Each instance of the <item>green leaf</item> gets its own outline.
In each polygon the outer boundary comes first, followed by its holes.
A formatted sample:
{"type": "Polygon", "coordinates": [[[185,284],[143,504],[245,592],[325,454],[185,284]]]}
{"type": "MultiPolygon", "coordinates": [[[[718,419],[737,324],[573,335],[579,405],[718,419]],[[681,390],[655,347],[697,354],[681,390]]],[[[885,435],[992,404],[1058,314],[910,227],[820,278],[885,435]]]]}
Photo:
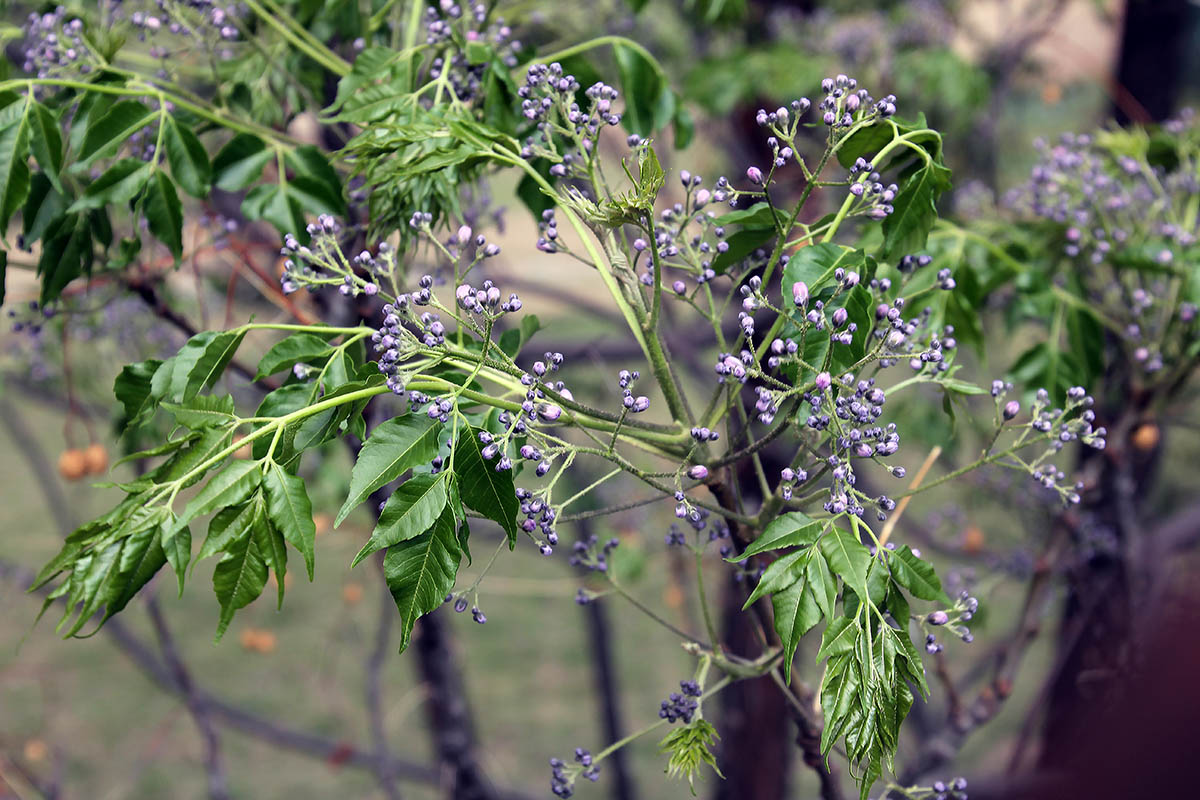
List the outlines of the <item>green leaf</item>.
{"type": "Polygon", "coordinates": [[[29,119],[31,134],[29,141],[30,149],[39,166],[58,192],[64,192],[60,177],[63,161],[63,142],[59,122],[52,111],[43,104],[34,102],[29,119]]]}
{"type": "Polygon", "coordinates": [[[718,226],[738,225],[748,229],[761,229],[774,230],[786,223],[789,217],[783,212],[777,209],[772,212],[772,206],[764,201],[756,203],[746,208],[735,210],[714,218],[713,223],[718,226]]]}
{"type": "Polygon", "coordinates": [[[395,490],[388,499],[371,537],[351,562],[352,567],[374,552],[420,535],[431,527],[447,505],[447,482],[451,473],[443,472],[434,475],[423,473],[415,475],[395,490]]]}
{"type": "Polygon", "coordinates": [[[329,157],[317,147],[310,145],[304,145],[293,150],[285,155],[285,164],[296,172],[296,176],[291,182],[293,188],[309,198],[304,203],[305,207],[314,213],[330,212],[343,215],[346,208],[342,192],[341,180],[329,161],[329,157]]]}
{"type": "Polygon", "coordinates": [[[147,185],[152,171],[152,165],[134,157],[118,161],[110,166],[102,175],[90,184],[84,192],[67,210],[72,213],[84,210],[101,208],[110,204],[119,205],[129,202],[147,185]]]}
{"type": "Polygon", "coordinates": [[[116,399],[123,405],[126,427],[135,427],[145,415],[153,412],[151,387],[152,379],[156,371],[163,362],[155,359],[125,365],[115,380],[113,389],[116,399]]]}
{"type": "Polygon", "coordinates": [[[193,430],[209,427],[229,425],[237,419],[234,410],[234,401],[231,395],[214,396],[208,395],[198,395],[185,404],[161,403],[162,407],[171,413],[175,418],[177,423],[193,430]]]}
{"type": "Polygon", "coordinates": [[[454,515],[447,507],[427,530],[414,537],[389,546],[384,561],[385,580],[401,616],[401,653],[407,648],[416,619],[438,608],[453,587],[461,556],[454,515]]]}
{"type": "Polygon", "coordinates": [[[910,594],[921,599],[940,602],[949,606],[952,602],[943,590],[941,583],[932,565],[916,556],[906,544],[893,551],[888,551],[888,559],[895,581],[908,590],[910,594]]]}
{"type": "Polygon", "coordinates": [[[735,562],[771,550],[797,546],[809,545],[816,541],[821,531],[821,525],[801,512],[788,512],[773,519],[765,528],[762,533],[742,554],[728,557],[727,561],[735,562]]]}
{"type": "Polygon", "coordinates": [[[649,60],[639,51],[617,43],[613,48],[613,54],[616,61],[622,90],[627,105],[621,122],[628,131],[645,137],[665,128],[675,114],[676,102],[674,94],[659,72],[656,64],[649,60]]]}
{"type": "Polygon", "coordinates": [[[860,251],[830,243],[819,243],[802,248],[790,258],[782,273],[781,282],[781,290],[787,307],[791,304],[793,283],[804,282],[808,287],[812,298],[832,283],[835,270],[839,267],[862,270],[863,255],[860,251]]]}
{"type": "Polygon", "coordinates": [[[854,286],[845,296],[843,306],[848,314],[847,321],[857,326],[849,345],[838,344],[834,348],[834,358],[830,361],[837,369],[845,369],[859,362],[865,356],[868,337],[873,327],[874,313],[871,292],[861,285],[854,286]]]}
{"type": "Polygon", "coordinates": [[[488,462],[482,455],[482,445],[478,437],[481,429],[473,427],[461,433],[455,446],[454,459],[463,504],[499,524],[507,534],[510,548],[515,548],[518,532],[516,519],[519,509],[519,503],[516,496],[512,470],[495,470],[495,462],[488,462]]]}
{"type": "Polygon", "coordinates": [[[541,323],[537,316],[533,314],[522,315],[519,327],[505,331],[501,335],[498,342],[501,350],[514,359],[536,332],[541,329],[541,323]]]}
{"type": "Polygon", "coordinates": [[[240,539],[251,535],[256,515],[262,513],[261,498],[257,493],[251,500],[241,505],[226,507],[215,514],[210,521],[207,535],[194,562],[196,562],[228,550],[232,543],[240,539]]]}
{"type": "Polygon", "coordinates": [[[289,369],[300,362],[316,366],[323,365],[334,349],[324,338],[309,332],[298,332],[287,337],[273,345],[261,359],[257,367],[256,381],[284,370],[289,369]]]}
{"type": "Polygon", "coordinates": [[[212,170],[217,188],[232,192],[243,190],[258,181],[266,164],[273,158],[274,154],[259,137],[246,133],[239,133],[222,148],[213,159],[212,170]]]}
{"type": "MultiPolygon", "coordinates": [[[[317,446],[328,440],[339,433],[342,423],[360,416],[368,401],[367,396],[350,403],[343,403],[308,417],[296,428],[293,444],[297,451],[317,446]]],[[[329,400],[381,385],[385,379],[373,367],[369,372],[369,377],[343,384],[326,394],[322,400],[329,400]]]]}
{"type": "Polygon", "coordinates": [[[172,518],[166,518],[157,529],[161,546],[166,558],[176,573],[180,596],[182,596],[186,569],[191,557],[191,534],[187,523],[180,523],[172,518]]]}
{"type": "Polygon", "coordinates": [[[773,594],[771,599],[774,612],[774,626],[784,648],[784,658],[783,662],[785,683],[789,681],[791,665],[799,640],[821,621],[822,613],[811,584],[802,580],[798,580],[786,588],[773,594]]]}
{"type": "Polygon", "coordinates": [[[159,116],[159,112],[151,110],[140,102],[133,100],[122,100],[113,105],[104,113],[90,122],[77,157],[80,166],[86,166],[96,159],[110,156],[128,139],[159,116]]]}
{"type": "Polygon", "coordinates": [[[916,252],[924,248],[928,234],[937,218],[936,203],[941,193],[950,188],[950,170],[938,163],[934,162],[921,167],[903,183],[893,203],[893,212],[884,219],[882,226],[884,237],[884,252],[888,259],[916,252]]]}
{"type": "Polygon", "coordinates": [[[181,527],[197,517],[204,515],[225,507],[241,503],[259,486],[262,476],[260,464],[254,461],[233,461],[220,472],[216,474],[188,504],[175,525],[181,527]]]}
{"type": "Polygon", "coordinates": [[[32,176],[31,188],[22,212],[23,235],[27,247],[39,240],[60,223],[64,216],[67,206],[64,196],[54,188],[44,173],[37,173],[32,176]]]}
{"type": "Polygon", "coordinates": [[[278,463],[272,461],[268,465],[262,480],[267,500],[269,519],[279,531],[304,557],[309,580],[313,580],[314,564],[315,524],[313,520],[311,503],[302,479],[285,471],[278,463]]]}
{"type": "Polygon", "coordinates": [[[143,208],[152,234],[163,243],[177,260],[182,257],[183,241],[182,236],[183,218],[182,207],[174,184],[164,172],[156,170],[149,180],[143,208]]]}
{"type": "Polygon", "coordinates": [[[258,550],[262,556],[267,567],[275,572],[277,588],[277,608],[282,608],[286,584],[287,562],[288,558],[285,539],[281,533],[269,520],[264,518],[264,523],[254,528],[253,532],[258,550]]]}
{"type": "Polygon", "coordinates": [[[373,430],[361,449],[352,471],[348,497],[335,518],[334,527],[339,526],[349,513],[377,489],[394,480],[413,467],[429,462],[437,455],[439,444],[438,438],[441,428],[425,415],[408,414],[387,419],[373,430]]]}
{"type": "Polygon", "coordinates": [[[206,150],[194,132],[187,125],[181,125],[175,117],[168,115],[164,122],[163,140],[173,176],[180,187],[191,196],[199,198],[206,198],[211,190],[212,170],[206,150]]]}
{"type": "Polygon", "coordinates": [[[867,582],[867,574],[872,558],[869,552],[856,535],[842,528],[835,526],[820,540],[820,547],[828,562],[829,568],[861,597],[868,595],[867,582]]]}
{"type": "Polygon", "coordinates": [[[6,232],[10,220],[15,213],[24,203],[30,191],[30,172],[27,162],[29,149],[28,130],[24,116],[17,121],[9,124],[0,130],[0,233],[6,232]]]}
{"type": "Polygon", "coordinates": [[[299,236],[304,235],[305,227],[304,207],[299,198],[285,186],[280,184],[264,184],[253,188],[244,198],[241,208],[242,213],[250,220],[264,220],[271,223],[282,234],[293,233],[299,236]]]}
{"type": "Polygon", "coordinates": [[[843,616],[834,618],[827,626],[823,634],[822,642],[815,659],[817,663],[826,658],[832,659],[853,651],[854,645],[858,632],[858,628],[855,619],[843,616]]]}
{"type": "Polygon", "coordinates": [[[822,753],[828,754],[829,750],[845,729],[855,727],[853,723],[856,716],[862,717],[860,713],[856,714],[855,701],[860,693],[860,675],[851,655],[845,655],[830,659],[820,690],[821,705],[825,716],[825,727],[822,732],[821,745],[822,753]]]}
{"type": "Polygon", "coordinates": [[[694,780],[702,765],[708,764],[717,775],[723,778],[711,749],[715,742],[720,738],[715,728],[705,719],[698,717],[691,722],[672,731],[659,744],[659,752],[669,754],[667,772],[671,778],[687,777],[692,796],[696,795],[694,780]]]}
{"type": "Polygon", "coordinates": [[[58,298],[63,290],[71,281],[90,270],[93,259],[93,244],[90,223],[84,215],[74,215],[63,218],[60,224],[47,234],[38,267],[42,277],[42,287],[40,301],[42,305],[58,298]]]}
{"type": "Polygon", "coordinates": [[[806,566],[805,579],[811,587],[816,601],[824,617],[828,619],[834,619],[834,611],[837,595],[837,582],[831,572],[823,554],[818,550],[813,553],[806,566]]]}
{"type": "Polygon", "coordinates": [[[230,331],[204,331],[195,335],[186,342],[174,359],[168,390],[164,396],[184,402],[190,401],[199,392],[212,386],[221,375],[239,347],[245,334],[244,330],[235,329],[230,331]]]}
{"type": "Polygon", "coordinates": [[[72,614],[78,611],[76,620],[63,636],[74,636],[108,598],[119,594],[120,557],[125,544],[125,539],[117,539],[79,559],[72,571],[66,611],[56,630],[61,630],[72,614]]]}
{"type": "Polygon", "coordinates": [[[167,561],[166,554],[162,548],[158,528],[146,527],[128,536],[122,549],[118,567],[120,572],[122,586],[114,593],[110,595],[105,605],[105,612],[102,622],[125,608],[128,603],[149,581],[167,561]]]}
{"type": "Polygon", "coordinates": [[[760,598],[768,594],[780,591],[804,577],[806,567],[806,563],[810,556],[812,550],[806,549],[792,553],[776,560],[767,566],[757,584],[743,605],[743,610],[747,609],[760,598]]]}
{"type": "MultiPolygon", "coordinates": [[[[231,542],[222,560],[218,563],[213,575],[214,591],[222,608],[215,638],[220,641],[235,612],[259,597],[266,585],[268,577],[268,567],[254,535],[247,535],[231,542]]],[[[259,515],[254,527],[265,523],[259,515]]]]}
{"type": "MultiPolygon", "coordinates": [[[[145,475],[147,478],[160,483],[178,480],[215,456],[231,444],[232,436],[228,429],[216,428],[205,428],[198,431],[199,435],[185,447],[177,452],[161,465],[145,475]]],[[[184,488],[193,485],[203,479],[205,472],[198,472],[184,483],[184,488]]]]}

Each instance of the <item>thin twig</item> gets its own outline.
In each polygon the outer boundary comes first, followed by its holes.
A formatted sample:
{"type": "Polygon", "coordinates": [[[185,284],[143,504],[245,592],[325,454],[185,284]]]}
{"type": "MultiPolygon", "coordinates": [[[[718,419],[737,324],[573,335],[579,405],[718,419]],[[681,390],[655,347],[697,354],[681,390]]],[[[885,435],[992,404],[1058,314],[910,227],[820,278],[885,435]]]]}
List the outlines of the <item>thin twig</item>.
{"type": "Polygon", "coordinates": [[[378,760],[377,776],[381,789],[389,800],[399,800],[401,795],[389,768],[387,755],[388,751],[381,683],[382,670],[390,651],[389,644],[396,614],[394,602],[386,585],[382,580],[383,559],[384,553],[380,552],[376,559],[381,573],[379,619],[377,624],[374,645],[367,659],[365,667],[365,701],[370,727],[372,743],[378,760]]]}
{"type": "Polygon", "coordinates": [[[940,446],[935,445],[930,452],[914,477],[908,489],[908,493],[901,499],[894,512],[890,514],[879,535],[879,547],[885,545],[899,520],[902,516],[914,492],[918,489],[931,468],[943,450],[940,446]]]}
{"type": "Polygon", "coordinates": [[[210,713],[198,694],[193,680],[180,655],[160,607],[156,594],[152,593],[146,599],[146,609],[153,625],[163,660],[171,673],[175,684],[201,736],[204,750],[204,762],[210,800],[226,800],[230,799],[229,784],[220,747],[220,740],[210,713]]]}

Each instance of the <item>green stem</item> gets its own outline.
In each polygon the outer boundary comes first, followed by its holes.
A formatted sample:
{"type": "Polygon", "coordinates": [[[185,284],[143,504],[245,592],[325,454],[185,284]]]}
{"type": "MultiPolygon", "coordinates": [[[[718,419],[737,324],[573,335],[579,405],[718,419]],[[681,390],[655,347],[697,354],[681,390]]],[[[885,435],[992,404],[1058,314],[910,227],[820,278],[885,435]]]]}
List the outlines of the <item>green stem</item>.
{"type": "Polygon", "coordinates": [[[719,638],[711,614],[706,595],[703,571],[703,551],[698,546],[695,551],[696,572],[698,595],[711,648],[715,651],[719,645],[719,638]]]}
{"type": "MultiPolygon", "coordinates": [[[[244,0],[247,6],[262,20],[277,31],[297,49],[326,69],[340,77],[347,75],[352,69],[352,65],[317,40],[297,25],[288,14],[282,13],[277,9],[268,10],[257,0],[244,0]]],[[[262,0],[265,4],[274,5],[268,0],[262,0]]]]}

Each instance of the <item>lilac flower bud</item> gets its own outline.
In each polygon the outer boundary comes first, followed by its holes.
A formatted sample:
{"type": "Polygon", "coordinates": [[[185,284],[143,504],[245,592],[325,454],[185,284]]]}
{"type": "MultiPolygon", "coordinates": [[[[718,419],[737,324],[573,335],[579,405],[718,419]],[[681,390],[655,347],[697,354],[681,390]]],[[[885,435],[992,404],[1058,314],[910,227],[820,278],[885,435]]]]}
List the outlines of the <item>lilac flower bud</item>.
{"type": "Polygon", "coordinates": [[[561,417],[562,411],[560,407],[552,404],[544,404],[538,407],[538,413],[541,418],[546,421],[551,422],[557,421],[561,417]]]}
{"type": "Polygon", "coordinates": [[[815,386],[818,391],[825,391],[830,387],[832,382],[830,373],[826,372],[820,372],[815,379],[815,386]]]}
{"type": "Polygon", "coordinates": [[[832,314],[832,322],[834,326],[839,328],[845,324],[848,318],[848,313],[845,308],[839,308],[832,314]]]}
{"type": "Polygon", "coordinates": [[[945,625],[950,620],[948,615],[945,611],[939,610],[931,613],[927,616],[927,621],[931,624],[937,626],[945,625]]]}
{"type": "Polygon", "coordinates": [[[805,282],[799,281],[792,284],[792,291],[794,304],[798,307],[802,307],[806,305],[809,298],[809,290],[805,282]]]}
{"type": "Polygon", "coordinates": [[[794,470],[788,467],[782,469],[780,474],[782,480],[789,483],[795,480],[796,474],[794,470]]]}
{"type": "Polygon", "coordinates": [[[635,413],[643,412],[649,408],[650,402],[649,398],[645,396],[638,396],[634,401],[631,410],[635,413]]]}
{"type": "Polygon", "coordinates": [[[1004,420],[1011,420],[1019,413],[1020,407],[1019,401],[1011,400],[1004,406],[1003,415],[1004,420]]]}
{"type": "Polygon", "coordinates": [[[457,240],[460,245],[466,245],[470,240],[472,236],[472,229],[466,225],[462,225],[457,232],[457,240]]]}
{"type": "Polygon", "coordinates": [[[696,194],[694,200],[694,207],[698,209],[703,207],[708,204],[712,196],[709,190],[705,189],[700,189],[696,194]]]}
{"type": "Polygon", "coordinates": [[[686,284],[681,280],[677,280],[673,283],[672,287],[676,294],[680,295],[684,295],[686,292],[686,284]]]}
{"type": "Polygon", "coordinates": [[[640,238],[635,238],[632,244],[634,250],[639,253],[645,250],[648,245],[644,239],[640,238]]]}
{"type": "Polygon", "coordinates": [[[693,465],[688,471],[689,478],[696,480],[703,480],[707,478],[709,474],[709,471],[705,465],[693,465]]]}
{"type": "Polygon", "coordinates": [[[746,171],[747,178],[753,185],[762,185],[764,180],[763,172],[755,166],[751,166],[746,171]]]}

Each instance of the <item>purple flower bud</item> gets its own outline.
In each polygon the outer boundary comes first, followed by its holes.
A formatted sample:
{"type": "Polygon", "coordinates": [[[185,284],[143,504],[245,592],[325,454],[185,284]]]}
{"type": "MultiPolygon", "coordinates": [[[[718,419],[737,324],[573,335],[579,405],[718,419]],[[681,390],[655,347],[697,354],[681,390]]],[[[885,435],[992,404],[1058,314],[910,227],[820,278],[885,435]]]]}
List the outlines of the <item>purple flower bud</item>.
{"type": "Polygon", "coordinates": [[[806,305],[809,298],[809,289],[804,281],[793,282],[792,291],[794,304],[798,307],[802,307],[806,305]]]}
{"type": "Polygon", "coordinates": [[[754,185],[762,185],[764,178],[762,171],[753,165],[746,170],[747,179],[754,185]]]}
{"type": "Polygon", "coordinates": [[[685,294],[686,290],[686,285],[683,280],[678,280],[674,282],[672,287],[676,294],[681,295],[685,294]]]}
{"type": "Polygon", "coordinates": [[[466,225],[462,225],[457,232],[457,240],[460,245],[464,245],[468,243],[472,236],[472,229],[466,225]]]}
{"type": "Polygon", "coordinates": [[[635,251],[640,253],[646,249],[648,245],[644,239],[640,238],[636,238],[632,243],[633,248],[635,251]]]}
{"type": "Polygon", "coordinates": [[[931,613],[927,616],[927,621],[931,624],[937,626],[945,625],[950,620],[948,615],[945,611],[939,610],[931,613]]]}
{"type": "Polygon", "coordinates": [[[832,322],[834,326],[839,328],[845,324],[848,318],[848,313],[845,308],[839,308],[832,314],[832,322]]]}
{"type": "Polygon", "coordinates": [[[815,379],[815,386],[818,391],[825,391],[830,387],[832,382],[830,373],[826,372],[820,372],[815,379]]]}
{"type": "Polygon", "coordinates": [[[1012,419],[1019,413],[1020,407],[1019,401],[1011,400],[1004,406],[1003,413],[1003,419],[1007,421],[1012,419]]]}
{"type": "Polygon", "coordinates": [[[705,465],[693,465],[688,471],[689,478],[696,480],[703,480],[707,478],[709,474],[709,471],[705,465]]]}

